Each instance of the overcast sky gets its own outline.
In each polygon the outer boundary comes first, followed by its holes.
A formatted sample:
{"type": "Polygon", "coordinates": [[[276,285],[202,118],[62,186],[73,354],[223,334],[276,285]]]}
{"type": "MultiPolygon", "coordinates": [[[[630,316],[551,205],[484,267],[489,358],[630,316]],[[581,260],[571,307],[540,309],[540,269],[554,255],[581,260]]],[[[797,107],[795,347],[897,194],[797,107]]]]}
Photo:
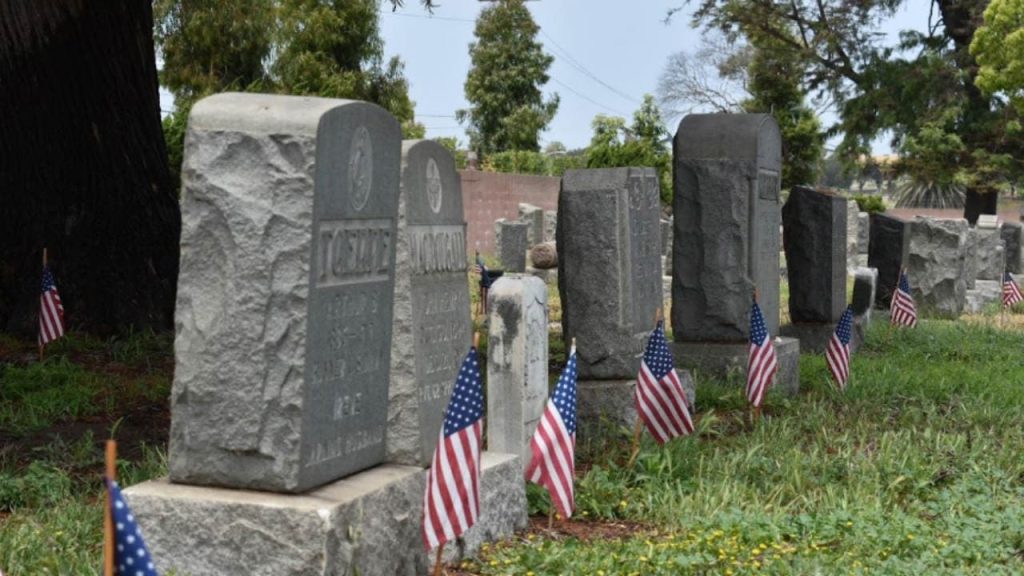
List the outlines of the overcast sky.
{"type": "MultiPolygon", "coordinates": [[[[668,8],[677,4],[672,0],[647,0],[631,2],[614,2],[587,0],[538,0],[527,3],[541,30],[540,39],[546,51],[556,57],[550,71],[551,81],[543,88],[546,93],[557,92],[562,100],[556,117],[542,137],[542,143],[559,140],[572,149],[589,144],[592,118],[600,112],[630,118],[645,93],[653,93],[669,55],[681,50],[694,51],[700,45],[700,31],[689,27],[691,6],[668,24],[663,23],[668,8]]],[[[431,17],[415,0],[406,0],[406,6],[394,12],[385,6],[380,21],[386,56],[399,55],[404,61],[418,120],[427,127],[427,137],[456,136],[465,145],[468,138],[454,117],[456,109],[467,107],[463,87],[470,64],[467,46],[473,41],[474,20],[486,3],[475,0],[443,0],[431,17]]],[[[886,23],[885,31],[893,33],[906,28],[923,29],[927,24],[929,0],[909,0],[893,19],[886,23]]],[[[166,111],[173,107],[171,95],[162,93],[162,106],[166,111]]],[[[888,142],[876,142],[876,153],[889,152],[888,142]]]]}

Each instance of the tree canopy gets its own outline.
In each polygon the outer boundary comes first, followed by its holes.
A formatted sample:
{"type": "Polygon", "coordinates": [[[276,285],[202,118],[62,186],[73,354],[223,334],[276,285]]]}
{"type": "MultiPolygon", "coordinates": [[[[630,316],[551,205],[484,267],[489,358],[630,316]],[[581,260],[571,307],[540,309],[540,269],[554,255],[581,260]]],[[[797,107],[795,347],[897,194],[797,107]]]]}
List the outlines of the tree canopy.
{"type": "Polygon", "coordinates": [[[554,58],[546,53],[536,38],[539,30],[523,0],[497,0],[494,4],[483,9],[477,20],[475,28],[476,41],[470,44],[471,67],[465,85],[465,95],[471,107],[456,112],[460,122],[468,122],[471,146],[483,155],[509,150],[538,151],[540,134],[554,117],[559,105],[557,93],[546,98],[540,89],[549,79],[547,72],[554,58]]]}
{"type": "Polygon", "coordinates": [[[671,165],[671,155],[667,145],[669,135],[662,120],[660,111],[652,95],[645,94],[640,108],[634,112],[632,124],[627,128],[625,118],[597,115],[592,122],[593,134],[587,153],[587,167],[591,168],[636,166],[643,167],[653,167],[658,169],[662,201],[671,206],[672,192],[671,165]]]}
{"type": "Polygon", "coordinates": [[[871,142],[882,133],[891,133],[893,145],[907,162],[901,168],[914,178],[937,178],[921,171],[923,167],[942,170],[941,179],[965,181],[967,188],[966,216],[973,221],[980,211],[994,212],[998,182],[1014,181],[1024,173],[1020,159],[1024,153],[1024,138],[1012,128],[1018,125],[1017,111],[1003,101],[987,97],[974,83],[980,67],[969,49],[988,0],[934,0],[934,19],[928,14],[927,32],[903,31],[898,46],[887,44],[878,26],[900,8],[904,0],[867,0],[856,3],[840,0],[794,0],[783,4],[761,0],[702,0],[695,15],[695,22],[734,38],[744,37],[753,43],[767,38],[787,48],[806,65],[800,79],[805,87],[833,100],[839,113],[839,123],[830,130],[843,136],[838,152],[849,161],[869,152],[871,142]],[[939,167],[927,159],[938,152],[927,144],[941,144],[947,151],[956,141],[960,143],[939,167]]]}

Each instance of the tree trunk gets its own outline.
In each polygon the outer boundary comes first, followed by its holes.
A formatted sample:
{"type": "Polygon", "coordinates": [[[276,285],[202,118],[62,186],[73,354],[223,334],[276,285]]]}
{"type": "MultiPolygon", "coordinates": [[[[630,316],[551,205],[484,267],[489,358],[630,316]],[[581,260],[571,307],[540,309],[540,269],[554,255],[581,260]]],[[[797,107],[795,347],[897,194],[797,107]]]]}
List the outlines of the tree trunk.
{"type": "Polygon", "coordinates": [[[0,1],[0,201],[0,328],[25,333],[35,333],[42,249],[47,246],[69,326],[99,334],[142,328],[164,329],[172,325],[178,263],[179,207],[171,185],[160,118],[158,87],[152,33],[152,4],[147,0],[123,2],[91,2],[84,0],[0,1]]]}

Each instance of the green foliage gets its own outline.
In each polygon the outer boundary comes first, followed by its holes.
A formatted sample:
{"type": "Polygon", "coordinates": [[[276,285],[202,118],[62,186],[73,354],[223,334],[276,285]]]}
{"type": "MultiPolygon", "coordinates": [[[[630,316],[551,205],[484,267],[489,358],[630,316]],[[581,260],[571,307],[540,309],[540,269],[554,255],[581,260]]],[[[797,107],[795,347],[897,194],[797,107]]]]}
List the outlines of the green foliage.
{"type": "Polygon", "coordinates": [[[886,211],[886,207],[884,201],[880,195],[855,195],[851,197],[858,205],[859,212],[876,213],[882,213],[886,211]]]}
{"type": "Polygon", "coordinates": [[[467,151],[461,148],[458,139],[455,137],[440,137],[433,139],[444,147],[452,153],[455,159],[456,169],[465,169],[467,166],[467,151]]]}
{"type": "Polygon", "coordinates": [[[665,204],[671,205],[672,197],[671,154],[667,147],[668,134],[653,96],[645,94],[641,107],[634,113],[632,125],[627,128],[624,118],[597,115],[592,122],[593,134],[588,151],[587,168],[616,167],[652,167],[658,169],[661,198],[665,204]]]}
{"type": "Polygon", "coordinates": [[[1024,112],[1024,25],[1024,0],[992,0],[984,10],[984,24],[977,29],[970,44],[970,52],[977,60],[979,68],[975,84],[987,94],[1004,94],[1019,112],[1024,112]]]}
{"type": "Polygon", "coordinates": [[[173,181],[173,187],[180,198],[181,182],[181,170],[184,152],[184,141],[187,128],[188,115],[192,106],[178,106],[176,110],[164,118],[162,122],[165,141],[167,150],[169,170],[173,181]]]}
{"type": "Polygon", "coordinates": [[[566,154],[550,155],[532,151],[505,151],[490,154],[485,157],[482,167],[485,171],[553,176],[561,177],[567,169],[587,168],[587,156],[583,154],[566,154]]]}
{"type": "Polygon", "coordinates": [[[559,103],[557,94],[545,98],[540,89],[549,79],[547,72],[554,58],[545,53],[536,38],[539,30],[523,0],[498,0],[482,10],[477,20],[475,30],[476,41],[469,48],[472,65],[465,84],[466,98],[471,107],[457,111],[459,122],[468,121],[471,146],[483,155],[510,150],[523,151],[539,151],[539,135],[555,116],[559,103]]]}
{"type": "Polygon", "coordinates": [[[934,208],[938,209],[953,208],[960,208],[964,207],[965,189],[962,183],[954,182],[923,181],[915,179],[899,184],[895,196],[895,204],[897,208],[934,208]]]}

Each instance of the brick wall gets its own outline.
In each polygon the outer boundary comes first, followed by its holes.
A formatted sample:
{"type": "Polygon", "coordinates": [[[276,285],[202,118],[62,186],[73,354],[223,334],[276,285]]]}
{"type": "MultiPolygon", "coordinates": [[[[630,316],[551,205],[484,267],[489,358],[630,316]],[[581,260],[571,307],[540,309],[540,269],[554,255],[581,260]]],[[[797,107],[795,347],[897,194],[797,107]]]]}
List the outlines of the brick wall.
{"type": "Polygon", "coordinates": [[[513,219],[518,218],[518,204],[527,203],[535,205],[547,210],[556,210],[561,178],[554,177],[486,172],[474,170],[460,170],[464,209],[467,226],[467,251],[471,255],[476,251],[490,255],[495,254],[494,237],[494,221],[500,218],[513,219]]]}

